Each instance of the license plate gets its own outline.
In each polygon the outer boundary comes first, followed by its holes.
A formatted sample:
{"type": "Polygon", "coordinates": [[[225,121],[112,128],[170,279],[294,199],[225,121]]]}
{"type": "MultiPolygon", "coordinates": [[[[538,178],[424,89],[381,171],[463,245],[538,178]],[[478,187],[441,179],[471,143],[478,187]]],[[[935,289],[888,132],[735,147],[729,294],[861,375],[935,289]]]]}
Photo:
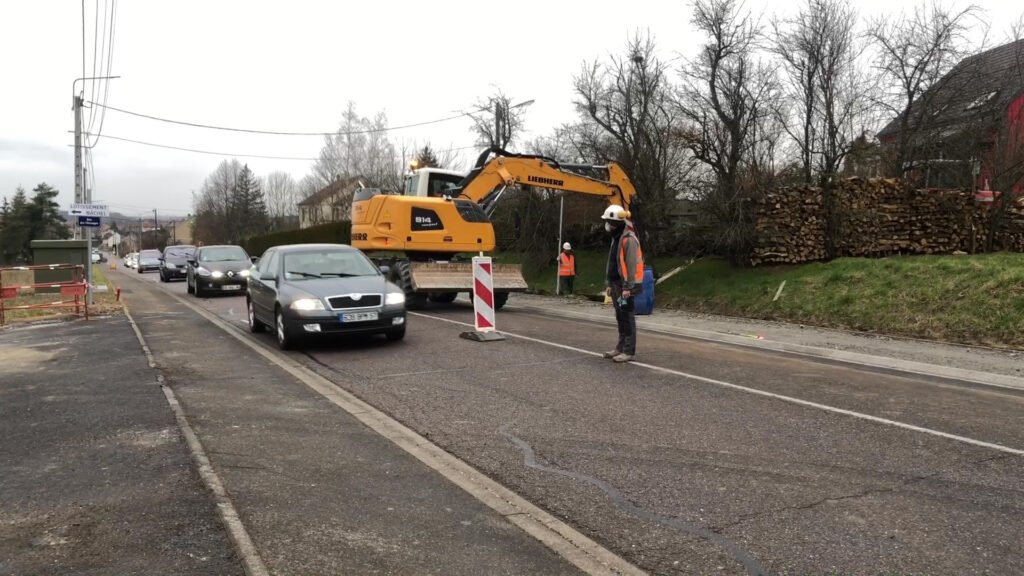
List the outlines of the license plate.
{"type": "Polygon", "coordinates": [[[222,286],[222,290],[228,291],[235,290],[239,290],[241,289],[241,285],[237,285],[234,284],[230,285],[226,285],[222,286]]]}
{"type": "Polygon", "coordinates": [[[339,320],[344,323],[374,321],[378,320],[378,312],[375,311],[371,312],[360,312],[339,314],[339,320]]]}

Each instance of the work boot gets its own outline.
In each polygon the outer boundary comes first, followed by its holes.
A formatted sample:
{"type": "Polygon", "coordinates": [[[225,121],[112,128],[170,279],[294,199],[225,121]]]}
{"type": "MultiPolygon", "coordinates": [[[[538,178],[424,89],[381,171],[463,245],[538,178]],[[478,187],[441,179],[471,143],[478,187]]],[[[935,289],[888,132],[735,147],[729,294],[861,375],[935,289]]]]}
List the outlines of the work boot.
{"type": "Polygon", "coordinates": [[[608,359],[613,359],[622,353],[618,350],[610,350],[612,351],[604,352],[602,355],[603,358],[608,359]]]}
{"type": "Polygon", "coordinates": [[[634,360],[634,355],[621,353],[612,358],[614,362],[619,363],[623,363],[630,362],[634,360]]]}

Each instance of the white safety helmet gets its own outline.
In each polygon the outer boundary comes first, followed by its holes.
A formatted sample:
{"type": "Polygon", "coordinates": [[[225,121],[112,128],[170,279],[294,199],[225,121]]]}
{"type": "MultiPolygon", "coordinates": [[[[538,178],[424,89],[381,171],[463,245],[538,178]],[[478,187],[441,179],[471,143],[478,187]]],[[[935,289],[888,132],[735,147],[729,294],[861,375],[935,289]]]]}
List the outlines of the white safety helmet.
{"type": "Polygon", "coordinates": [[[563,250],[572,250],[571,245],[569,242],[565,242],[562,246],[563,250]]]}
{"type": "Polygon", "coordinates": [[[621,206],[617,205],[611,205],[607,207],[602,216],[602,220],[620,222],[630,218],[630,212],[626,210],[621,206]]]}

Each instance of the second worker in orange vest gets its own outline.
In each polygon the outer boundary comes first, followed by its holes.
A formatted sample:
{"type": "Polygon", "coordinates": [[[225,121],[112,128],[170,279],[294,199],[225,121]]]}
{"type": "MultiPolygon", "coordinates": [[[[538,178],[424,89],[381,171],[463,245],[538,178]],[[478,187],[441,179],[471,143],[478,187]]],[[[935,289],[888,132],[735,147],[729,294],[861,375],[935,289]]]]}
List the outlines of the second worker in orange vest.
{"type": "Polygon", "coordinates": [[[562,247],[562,251],[557,257],[560,288],[561,295],[569,295],[573,294],[574,286],[574,281],[576,274],[575,257],[569,242],[565,242],[562,247]]]}

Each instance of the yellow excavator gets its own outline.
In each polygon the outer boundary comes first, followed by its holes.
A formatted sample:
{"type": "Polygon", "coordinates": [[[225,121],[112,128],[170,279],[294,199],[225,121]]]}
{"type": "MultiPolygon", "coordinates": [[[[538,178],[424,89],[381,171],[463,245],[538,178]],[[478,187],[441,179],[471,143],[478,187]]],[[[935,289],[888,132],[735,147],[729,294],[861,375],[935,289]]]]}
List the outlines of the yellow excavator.
{"type": "MultiPolygon", "coordinates": [[[[460,292],[471,292],[473,285],[471,263],[467,260],[459,261],[460,255],[491,252],[495,247],[495,234],[490,218],[506,191],[519,185],[605,197],[608,202],[632,210],[636,192],[624,170],[616,163],[600,166],[562,164],[546,156],[517,154],[491,147],[480,155],[474,168],[467,174],[433,168],[421,168],[406,177],[404,192],[391,194],[375,189],[359,189],[353,197],[351,244],[367,253],[382,266],[387,266],[392,280],[406,291],[406,306],[415,310],[427,302],[451,303],[460,292]]],[[[495,308],[499,309],[507,302],[510,292],[525,291],[527,287],[520,265],[494,263],[495,308]]]]}

